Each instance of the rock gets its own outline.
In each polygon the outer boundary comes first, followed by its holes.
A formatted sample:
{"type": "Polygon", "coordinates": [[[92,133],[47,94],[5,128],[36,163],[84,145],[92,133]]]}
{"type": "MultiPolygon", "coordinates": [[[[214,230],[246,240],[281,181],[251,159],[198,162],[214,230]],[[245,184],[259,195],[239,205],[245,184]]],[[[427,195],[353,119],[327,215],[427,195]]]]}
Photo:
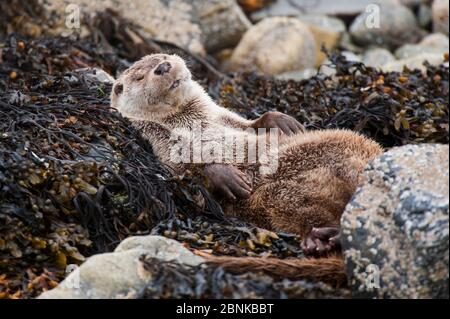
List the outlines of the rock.
{"type": "Polygon", "coordinates": [[[449,49],[449,37],[441,33],[433,33],[429,35],[428,35],[421,40],[420,44],[432,47],[443,48],[449,49]]]}
{"type": "Polygon", "coordinates": [[[390,62],[386,64],[382,67],[383,71],[388,72],[400,72],[406,67],[410,69],[417,69],[423,71],[421,72],[426,72],[426,69],[424,65],[425,61],[426,61],[432,65],[439,65],[444,63],[444,55],[440,54],[427,53],[423,53],[412,57],[394,61],[390,62]]]}
{"type": "Polygon", "coordinates": [[[91,84],[105,83],[106,84],[112,84],[115,80],[110,74],[103,70],[99,68],[82,68],[74,71],[74,73],[76,73],[80,75],[86,83],[91,84]]]}
{"type": "Polygon", "coordinates": [[[78,6],[83,14],[91,15],[103,11],[108,7],[118,12],[125,18],[140,26],[149,37],[174,43],[192,52],[203,55],[205,51],[202,40],[202,32],[200,27],[197,23],[198,19],[194,4],[195,0],[136,0],[132,1],[120,0],[105,0],[101,1],[81,0],[54,0],[48,2],[48,10],[56,10],[63,18],[64,24],[67,14],[65,10],[69,4],[78,6]]]}
{"type": "Polygon", "coordinates": [[[388,63],[396,60],[393,54],[389,51],[383,48],[376,48],[366,51],[366,52],[363,57],[362,62],[367,66],[373,67],[376,68],[380,68],[386,64],[388,63]]]}
{"type": "Polygon", "coordinates": [[[385,46],[391,48],[395,48],[405,43],[415,43],[419,34],[420,34],[417,21],[413,13],[409,8],[402,5],[389,2],[380,2],[382,3],[372,5],[370,9],[359,15],[353,22],[350,27],[350,33],[353,39],[357,44],[366,45],[385,46]]]}
{"type": "Polygon", "coordinates": [[[203,262],[202,258],[194,255],[177,241],[158,236],[144,236],[140,237],[132,237],[125,240],[117,247],[113,253],[108,253],[91,256],[88,260],[75,270],[62,282],[55,289],[45,292],[38,297],[41,299],[74,299],[79,298],[102,299],[135,298],[139,296],[140,291],[150,283],[152,279],[150,273],[145,270],[140,263],[139,258],[144,255],[166,261],[174,262],[182,265],[197,266],[203,262]]]}
{"type": "Polygon", "coordinates": [[[443,33],[447,35],[449,35],[449,4],[448,0],[434,0],[432,7],[432,11],[433,27],[434,32],[438,32],[443,33]]]}
{"type": "Polygon", "coordinates": [[[267,17],[282,16],[297,16],[303,14],[316,14],[327,15],[350,16],[354,16],[365,10],[366,7],[374,1],[372,0],[355,0],[351,1],[345,0],[323,1],[313,0],[277,0],[270,5],[259,11],[255,12],[251,15],[252,20],[259,21],[267,17]]]}
{"type": "Polygon", "coordinates": [[[346,30],[345,24],[340,20],[336,18],[325,16],[327,15],[315,15],[311,14],[309,15],[302,15],[297,17],[298,19],[309,27],[316,41],[317,52],[316,54],[317,58],[316,65],[320,65],[326,58],[326,56],[321,50],[323,44],[328,51],[334,49],[339,42],[343,34],[346,30]]]}
{"type": "Polygon", "coordinates": [[[359,188],[342,216],[342,245],[353,297],[402,298],[449,298],[449,145],[423,144],[411,145],[395,148],[377,158],[365,169],[363,186],[359,188]],[[379,287],[377,278],[379,275],[379,287]]]}
{"type": "Polygon", "coordinates": [[[235,0],[211,0],[207,1],[194,1],[195,6],[201,29],[203,34],[202,36],[204,45],[207,51],[211,53],[216,52],[222,49],[234,47],[238,44],[243,35],[252,25],[242,10],[237,4],[235,0]]]}
{"type": "Polygon", "coordinates": [[[426,4],[422,3],[421,5],[420,3],[419,9],[417,15],[418,22],[421,28],[428,29],[432,21],[432,11],[430,6],[426,4]]]}
{"type": "Polygon", "coordinates": [[[316,62],[316,44],[313,35],[307,26],[295,18],[280,17],[264,19],[248,30],[233,53],[230,62],[230,66],[232,70],[251,70],[255,69],[263,73],[270,75],[274,75],[286,72],[300,70],[313,67],[316,62]]]}
{"type": "Polygon", "coordinates": [[[414,57],[419,55],[426,54],[437,54],[441,56],[445,53],[449,51],[448,48],[442,47],[433,47],[426,45],[419,45],[421,44],[414,45],[408,44],[401,47],[395,51],[395,56],[399,59],[406,59],[414,57]]]}
{"type": "Polygon", "coordinates": [[[435,33],[427,36],[423,38],[419,44],[407,44],[401,47],[396,50],[395,54],[398,59],[407,59],[418,55],[425,54],[438,54],[442,56],[449,51],[449,41],[448,37],[441,33],[435,33]]]}
{"type": "Polygon", "coordinates": [[[317,69],[313,68],[309,68],[301,71],[297,71],[287,72],[277,75],[276,78],[282,80],[289,80],[300,81],[311,78],[317,74],[317,69]]]}
{"type": "MultiPolygon", "coordinates": [[[[323,63],[319,68],[320,72],[321,73],[328,76],[332,76],[336,74],[336,72],[335,68],[328,66],[332,65],[330,60],[326,59],[323,63]]],[[[342,51],[341,53],[348,61],[355,62],[362,62],[362,60],[360,56],[350,51],[342,51]]]]}

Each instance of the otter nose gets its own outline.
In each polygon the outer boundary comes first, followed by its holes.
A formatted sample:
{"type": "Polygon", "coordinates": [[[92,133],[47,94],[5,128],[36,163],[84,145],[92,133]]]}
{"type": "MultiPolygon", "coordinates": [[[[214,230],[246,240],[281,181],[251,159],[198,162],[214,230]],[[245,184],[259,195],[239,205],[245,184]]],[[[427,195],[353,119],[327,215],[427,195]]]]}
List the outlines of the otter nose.
{"type": "Polygon", "coordinates": [[[165,74],[165,73],[169,72],[171,68],[171,64],[168,62],[164,62],[159,65],[154,72],[155,74],[160,76],[165,74]]]}

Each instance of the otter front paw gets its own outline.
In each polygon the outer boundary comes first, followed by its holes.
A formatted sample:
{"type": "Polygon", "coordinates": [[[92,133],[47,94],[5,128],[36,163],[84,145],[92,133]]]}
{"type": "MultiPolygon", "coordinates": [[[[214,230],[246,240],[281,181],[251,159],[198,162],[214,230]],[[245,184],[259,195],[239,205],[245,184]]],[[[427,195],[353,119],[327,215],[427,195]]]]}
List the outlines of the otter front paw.
{"type": "Polygon", "coordinates": [[[306,255],[315,256],[317,257],[321,256],[326,255],[331,252],[340,248],[340,229],[336,227],[325,227],[323,228],[313,228],[311,232],[302,242],[301,246],[305,254],[306,255]]]}
{"type": "Polygon", "coordinates": [[[252,190],[250,182],[245,174],[235,167],[231,165],[215,164],[205,166],[205,174],[209,182],[209,188],[212,192],[220,197],[224,197],[229,200],[244,199],[249,199],[252,190]]]}
{"type": "Polygon", "coordinates": [[[268,112],[263,114],[259,119],[255,120],[253,127],[256,129],[260,128],[264,128],[268,129],[272,128],[276,128],[281,130],[281,132],[287,135],[292,135],[305,132],[304,126],[291,116],[284,114],[280,112],[268,112]]]}

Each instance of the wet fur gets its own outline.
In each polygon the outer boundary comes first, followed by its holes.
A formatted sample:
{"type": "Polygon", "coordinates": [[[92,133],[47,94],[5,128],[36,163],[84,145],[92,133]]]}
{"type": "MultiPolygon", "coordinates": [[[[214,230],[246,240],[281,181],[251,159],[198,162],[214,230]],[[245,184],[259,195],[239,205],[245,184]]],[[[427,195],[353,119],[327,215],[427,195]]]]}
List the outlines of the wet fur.
{"type": "MultiPolygon", "coordinates": [[[[313,227],[339,226],[342,212],[358,186],[365,166],[383,151],[377,143],[351,131],[343,130],[325,130],[308,132],[281,139],[279,166],[275,174],[261,175],[251,166],[239,166],[253,179],[253,193],[249,199],[235,202],[226,201],[222,203],[227,214],[239,217],[264,228],[280,230],[298,234],[303,237],[307,235],[313,227]]],[[[254,122],[243,118],[217,105],[197,83],[189,79],[175,96],[165,95],[173,104],[171,108],[161,105],[153,106],[145,103],[152,99],[134,96],[147,94],[142,88],[138,90],[130,79],[147,67],[155,56],[151,56],[143,59],[125,73],[116,81],[115,86],[126,84],[125,93],[118,97],[114,89],[111,98],[113,106],[134,121],[133,122],[152,143],[155,152],[163,163],[171,165],[168,152],[171,143],[167,137],[174,131],[183,134],[195,125],[200,125],[211,130],[207,133],[213,141],[215,133],[244,134],[239,129],[250,127],[254,122]]],[[[341,281],[345,276],[343,262],[340,257],[314,260],[288,260],[222,257],[207,257],[209,262],[237,272],[260,270],[285,277],[315,279],[323,280],[325,278],[341,281]]],[[[184,63],[170,56],[158,55],[158,59],[171,60],[184,72],[184,63]]],[[[181,172],[189,167],[185,165],[174,165],[175,169],[181,172]]]]}

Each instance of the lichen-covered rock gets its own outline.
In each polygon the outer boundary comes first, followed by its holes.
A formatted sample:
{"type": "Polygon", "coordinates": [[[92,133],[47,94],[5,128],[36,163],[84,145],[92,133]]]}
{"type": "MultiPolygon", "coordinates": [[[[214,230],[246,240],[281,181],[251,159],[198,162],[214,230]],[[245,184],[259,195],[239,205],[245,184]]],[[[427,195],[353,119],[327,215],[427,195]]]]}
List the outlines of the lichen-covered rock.
{"type": "Polygon", "coordinates": [[[202,33],[203,42],[205,47],[208,52],[216,52],[222,49],[228,48],[236,46],[244,34],[252,25],[242,10],[237,4],[235,0],[210,0],[206,1],[194,1],[194,2],[202,33]]]}
{"type": "Polygon", "coordinates": [[[425,144],[423,145],[410,145],[392,149],[373,161],[368,167],[364,175],[364,184],[358,190],[342,216],[342,242],[345,259],[354,297],[403,298],[449,298],[449,145],[425,144]]]}
{"type": "Polygon", "coordinates": [[[188,266],[197,266],[203,262],[202,258],[194,255],[177,241],[158,236],[146,236],[142,237],[131,237],[125,240],[117,247],[113,253],[107,253],[92,256],[78,268],[73,271],[69,276],[54,289],[41,294],[40,299],[99,299],[136,298],[142,290],[148,286],[152,279],[151,273],[145,270],[140,261],[141,256],[145,256],[165,261],[169,261],[188,266]]]}
{"type": "Polygon", "coordinates": [[[420,34],[417,21],[413,12],[407,7],[394,2],[385,1],[376,4],[356,17],[349,29],[353,39],[357,43],[363,45],[370,45],[383,46],[395,48],[405,43],[414,43],[420,34]]]}
{"type": "Polygon", "coordinates": [[[265,74],[274,75],[286,72],[305,69],[313,67],[316,62],[316,43],[312,34],[308,27],[296,18],[278,17],[263,20],[248,30],[233,53],[230,62],[230,69],[235,70],[244,71],[257,70],[265,74]]]}
{"type": "Polygon", "coordinates": [[[344,22],[339,19],[322,15],[308,14],[310,15],[301,15],[297,17],[298,19],[309,27],[316,41],[317,53],[316,52],[317,58],[316,65],[320,65],[326,58],[326,54],[321,51],[323,45],[329,52],[336,47],[346,29],[344,22]]]}
{"type": "Polygon", "coordinates": [[[369,50],[365,52],[362,62],[367,66],[378,68],[380,68],[386,64],[390,62],[395,61],[395,57],[394,56],[391,52],[386,49],[382,48],[375,48],[369,50]]]}
{"type": "Polygon", "coordinates": [[[434,0],[432,7],[432,12],[433,26],[434,32],[439,32],[444,33],[449,36],[449,1],[447,0],[434,0]]]}

